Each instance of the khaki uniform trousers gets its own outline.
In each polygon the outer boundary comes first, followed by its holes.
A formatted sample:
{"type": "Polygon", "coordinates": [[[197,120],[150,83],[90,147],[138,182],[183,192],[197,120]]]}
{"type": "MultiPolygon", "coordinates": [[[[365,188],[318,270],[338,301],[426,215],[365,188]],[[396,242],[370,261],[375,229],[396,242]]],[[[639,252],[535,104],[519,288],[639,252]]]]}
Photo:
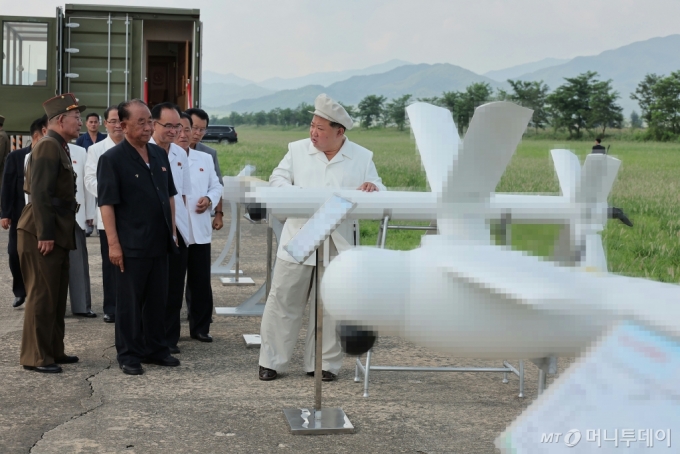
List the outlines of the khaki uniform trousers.
{"type": "MultiPolygon", "coordinates": [[[[261,344],[259,365],[280,372],[286,372],[301,328],[303,313],[308,301],[310,301],[310,311],[309,322],[305,344],[304,367],[307,373],[315,370],[315,316],[313,267],[293,263],[278,259],[273,274],[271,290],[267,299],[261,325],[261,344]]],[[[322,344],[322,369],[337,374],[341,368],[343,360],[343,353],[336,331],[335,322],[324,310],[322,344]]],[[[322,262],[322,245],[319,249],[319,262],[316,267],[319,271],[319,282],[321,282],[325,269],[322,262]]],[[[338,255],[331,240],[331,256],[338,255]]]]}
{"type": "Polygon", "coordinates": [[[23,230],[18,230],[18,251],[27,294],[25,307],[20,359],[20,365],[37,367],[54,364],[55,360],[64,358],[65,314],[69,280],[69,251],[55,243],[53,250],[45,257],[39,252],[37,237],[23,230]]]}

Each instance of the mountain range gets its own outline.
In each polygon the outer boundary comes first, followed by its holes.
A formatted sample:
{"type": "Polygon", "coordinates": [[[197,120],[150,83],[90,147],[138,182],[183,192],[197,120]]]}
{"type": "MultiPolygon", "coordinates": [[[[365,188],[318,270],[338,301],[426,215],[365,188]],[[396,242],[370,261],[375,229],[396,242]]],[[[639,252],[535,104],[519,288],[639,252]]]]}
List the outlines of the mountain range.
{"type": "Polygon", "coordinates": [[[461,90],[474,82],[487,82],[494,88],[508,88],[507,79],[518,79],[530,81],[544,81],[552,90],[564,83],[564,77],[572,77],[587,71],[597,71],[601,80],[612,79],[612,87],[620,93],[619,103],[627,116],[633,110],[639,110],[636,102],[630,99],[630,94],[647,73],[666,75],[673,71],[680,70],[680,34],[637,42],[595,55],[577,57],[569,60],[550,58],[493,71],[481,75],[452,64],[413,64],[398,60],[392,60],[383,64],[355,70],[316,73],[291,79],[272,78],[258,83],[241,78],[233,74],[224,75],[204,70],[202,98],[203,104],[208,111],[223,114],[233,111],[239,112],[269,110],[276,108],[296,107],[303,102],[311,103],[318,94],[324,92],[343,103],[355,105],[368,94],[384,95],[389,99],[410,93],[415,98],[438,96],[444,91],[461,90]]]}

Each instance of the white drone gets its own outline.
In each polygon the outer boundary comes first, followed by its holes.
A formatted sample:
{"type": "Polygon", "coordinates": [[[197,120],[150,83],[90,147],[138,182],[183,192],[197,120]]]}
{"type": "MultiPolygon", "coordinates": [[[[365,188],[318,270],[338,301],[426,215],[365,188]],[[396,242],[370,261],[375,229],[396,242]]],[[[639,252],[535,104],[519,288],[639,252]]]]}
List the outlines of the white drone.
{"type": "MultiPolygon", "coordinates": [[[[492,194],[511,158],[531,116],[530,110],[503,101],[478,107],[461,147],[449,111],[418,102],[407,110],[433,193],[439,235],[423,236],[421,247],[407,252],[370,248],[357,248],[343,252],[327,267],[321,287],[325,310],[336,320],[385,334],[400,336],[421,345],[462,357],[481,358],[538,358],[579,354],[611,324],[622,319],[633,319],[674,335],[680,334],[680,288],[675,285],[608,274],[600,234],[607,217],[607,197],[621,162],[606,155],[588,155],[582,172],[577,157],[565,150],[552,150],[562,193],[562,197],[492,194]],[[559,222],[569,226],[570,250],[576,254],[576,266],[567,267],[490,243],[488,222],[502,212],[511,212],[512,221],[559,222]]],[[[340,194],[358,204],[354,216],[370,194],[340,194]]]]}

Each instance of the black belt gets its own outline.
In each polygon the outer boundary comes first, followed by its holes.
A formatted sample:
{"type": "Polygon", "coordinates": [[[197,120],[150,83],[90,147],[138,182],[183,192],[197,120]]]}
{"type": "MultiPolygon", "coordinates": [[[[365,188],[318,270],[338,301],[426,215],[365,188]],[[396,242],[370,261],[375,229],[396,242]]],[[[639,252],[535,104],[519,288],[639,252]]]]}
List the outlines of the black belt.
{"type": "Polygon", "coordinates": [[[71,201],[68,201],[57,198],[52,198],[51,201],[53,206],[54,206],[66,209],[72,211],[76,213],[79,211],[80,205],[75,200],[71,201]]]}

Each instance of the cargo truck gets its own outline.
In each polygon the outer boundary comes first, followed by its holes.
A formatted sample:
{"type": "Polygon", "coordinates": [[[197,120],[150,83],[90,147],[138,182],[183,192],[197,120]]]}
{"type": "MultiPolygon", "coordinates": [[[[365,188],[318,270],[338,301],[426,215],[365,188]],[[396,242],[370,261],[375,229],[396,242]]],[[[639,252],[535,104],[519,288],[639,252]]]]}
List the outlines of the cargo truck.
{"type": "Polygon", "coordinates": [[[0,16],[2,60],[0,66],[0,113],[6,117],[4,128],[10,135],[26,134],[32,121],[43,114],[42,102],[61,93],[73,92],[81,104],[88,106],[83,116],[90,112],[102,114],[107,107],[132,98],[141,98],[151,106],[166,100],[177,104],[182,108],[199,107],[200,98],[202,27],[199,9],[66,4],[64,8],[57,7],[56,17],[16,16],[0,16]]]}

